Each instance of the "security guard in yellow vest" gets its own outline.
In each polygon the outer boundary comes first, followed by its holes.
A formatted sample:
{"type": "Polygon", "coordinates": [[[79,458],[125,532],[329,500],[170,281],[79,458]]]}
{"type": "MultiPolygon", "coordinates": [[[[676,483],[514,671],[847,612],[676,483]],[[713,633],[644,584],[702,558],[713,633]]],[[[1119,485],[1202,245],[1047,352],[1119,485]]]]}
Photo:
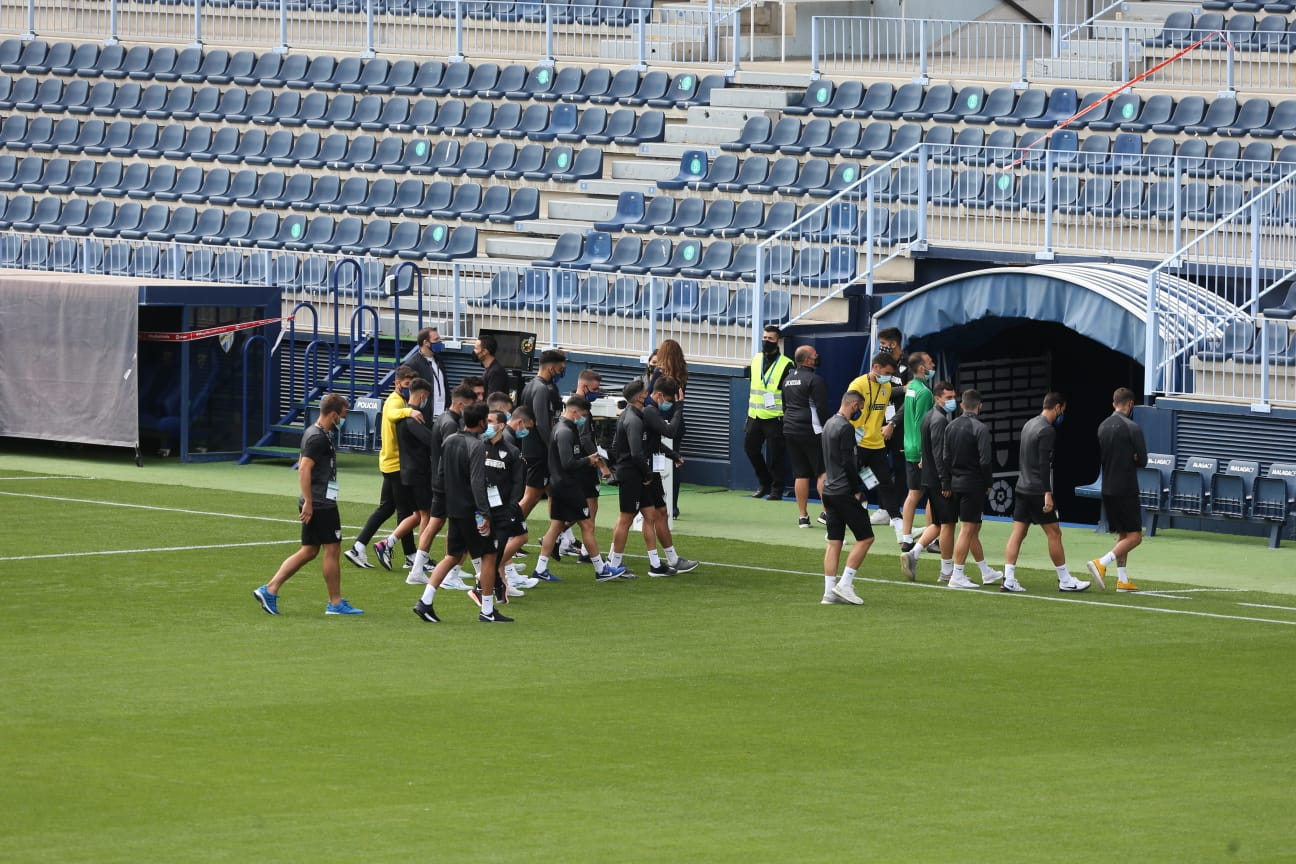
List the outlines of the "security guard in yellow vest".
{"type": "Polygon", "coordinates": [[[759,489],[750,497],[782,500],[785,474],[785,451],[782,427],[783,421],[782,388],[784,378],[793,367],[792,360],[780,352],[779,343],[781,332],[777,326],[767,324],[762,335],[762,351],[753,358],[750,371],[751,381],[748,412],[744,433],[744,448],[759,481],[759,489]],[[762,445],[768,445],[768,464],[762,453],[762,445]]]}

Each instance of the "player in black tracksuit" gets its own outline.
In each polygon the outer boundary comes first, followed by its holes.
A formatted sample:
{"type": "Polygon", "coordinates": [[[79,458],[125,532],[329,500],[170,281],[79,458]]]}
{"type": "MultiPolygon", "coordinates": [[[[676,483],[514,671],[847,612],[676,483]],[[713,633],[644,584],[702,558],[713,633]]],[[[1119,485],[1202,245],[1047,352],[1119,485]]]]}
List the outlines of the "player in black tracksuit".
{"type": "MultiPolygon", "coordinates": [[[[475,394],[470,386],[461,384],[453,390],[451,406],[437,416],[429,426],[430,434],[428,445],[428,467],[430,504],[428,522],[420,531],[417,551],[411,566],[411,574],[408,580],[411,584],[422,584],[421,574],[430,558],[429,553],[433,541],[444,527],[446,520],[446,508],[439,464],[445,440],[460,431],[464,409],[475,401],[475,394]]],[[[451,584],[457,588],[463,587],[459,571],[455,569],[451,584]]]]}
{"type": "Polygon", "coordinates": [[[487,476],[487,494],[490,505],[490,516],[497,552],[497,570],[504,573],[512,558],[527,540],[527,529],[519,503],[524,490],[525,472],[519,449],[509,439],[507,423],[508,415],[500,411],[489,414],[487,431],[495,433],[485,443],[485,460],[487,476]]]}
{"type": "Polygon", "coordinates": [[[964,565],[974,539],[978,537],[982,519],[985,496],[993,481],[992,443],[989,430],[978,418],[982,403],[981,393],[970,388],[962,394],[963,413],[949,424],[945,433],[945,455],[946,471],[950,477],[953,502],[960,524],[954,551],[954,567],[948,585],[955,588],[973,588],[977,586],[964,576],[964,565]]]}
{"type": "Polygon", "coordinates": [[[535,377],[525,385],[518,399],[518,405],[527,407],[536,423],[533,433],[522,442],[521,451],[525,463],[526,487],[521,503],[524,518],[529,518],[533,509],[543,495],[549,482],[549,450],[553,427],[563,409],[561,396],[556,383],[564,374],[566,366],[566,356],[562,351],[548,350],[541,354],[539,371],[535,377]]]}

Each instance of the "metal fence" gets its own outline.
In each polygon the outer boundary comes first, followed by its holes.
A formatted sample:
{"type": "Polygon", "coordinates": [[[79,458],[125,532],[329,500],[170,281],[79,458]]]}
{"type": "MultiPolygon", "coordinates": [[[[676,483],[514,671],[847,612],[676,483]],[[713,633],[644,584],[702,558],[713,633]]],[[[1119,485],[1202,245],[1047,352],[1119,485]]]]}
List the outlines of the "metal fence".
{"type": "Polygon", "coordinates": [[[1287,50],[1265,50],[1286,38],[1283,33],[1236,33],[1196,27],[1166,29],[1159,23],[1092,21],[1065,28],[1018,22],[830,16],[812,18],[811,47],[811,76],[888,75],[925,82],[929,79],[995,81],[1023,86],[1039,80],[1116,85],[1138,78],[1149,87],[1207,89],[1230,94],[1239,89],[1287,89],[1296,84],[1296,71],[1287,50]]]}
{"type": "Polygon", "coordinates": [[[354,3],[320,4],[288,1],[257,4],[220,5],[194,0],[172,3],[109,1],[103,4],[62,4],[47,0],[0,0],[0,30],[30,38],[207,44],[285,52],[290,50],[448,57],[455,60],[500,59],[541,63],[581,61],[632,63],[640,67],[688,64],[736,72],[740,61],[740,8],[719,8],[713,2],[705,6],[665,10],[504,0],[360,0],[354,3]]]}
{"type": "Polygon", "coordinates": [[[1274,304],[1278,292],[1286,293],[1296,276],[1296,235],[1272,228],[1276,214],[1291,217],[1296,194],[1296,174],[1292,174],[1258,192],[1221,222],[1176,251],[1148,273],[1145,392],[1247,402],[1257,411],[1266,412],[1274,405],[1296,406],[1296,320],[1266,319],[1261,310],[1274,304]],[[1204,302],[1177,289],[1175,277],[1206,287],[1216,302],[1204,302]]]}

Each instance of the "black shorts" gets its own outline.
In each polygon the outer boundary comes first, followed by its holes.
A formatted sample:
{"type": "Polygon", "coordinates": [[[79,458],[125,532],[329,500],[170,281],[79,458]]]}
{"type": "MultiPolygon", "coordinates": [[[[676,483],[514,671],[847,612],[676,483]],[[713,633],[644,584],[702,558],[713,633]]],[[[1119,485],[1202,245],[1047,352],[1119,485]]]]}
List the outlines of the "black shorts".
{"type": "Polygon", "coordinates": [[[785,435],[785,444],[790,460],[793,476],[798,479],[815,479],[824,473],[824,464],[821,437],[817,435],[785,435]]]}
{"type": "Polygon", "coordinates": [[[1127,533],[1142,532],[1143,523],[1140,500],[1137,495],[1121,496],[1102,495],[1102,501],[1105,509],[1109,531],[1119,533],[1127,533]]]}
{"type": "Polygon", "coordinates": [[[919,466],[920,463],[905,461],[905,475],[907,488],[911,491],[925,491],[925,486],[922,479],[922,470],[919,466]]]}
{"type": "Polygon", "coordinates": [[[428,510],[432,518],[447,519],[446,502],[444,496],[430,491],[430,497],[428,510]]]}
{"type": "Polygon", "coordinates": [[[310,522],[302,524],[301,540],[302,546],[323,546],[341,544],[342,532],[339,509],[335,507],[314,509],[310,522]]]}
{"type": "Polygon", "coordinates": [[[924,489],[928,502],[928,516],[931,523],[938,526],[955,524],[958,520],[958,515],[955,505],[955,500],[953,496],[946,498],[939,489],[933,489],[929,487],[924,489]]]}
{"type": "Polygon", "coordinates": [[[533,461],[523,456],[525,471],[525,485],[529,487],[543,488],[549,484],[549,474],[547,458],[540,458],[533,461]]]}
{"type": "Polygon", "coordinates": [[[827,540],[832,541],[843,541],[845,536],[845,529],[849,527],[857,541],[874,537],[869,515],[864,505],[852,495],[823,495],[823,502],[827,518],[827,540]]]}
{"type": "Polygon", "coordinates": [[[954,491],[951,501],[959,521],[964,523],[979,524],[983,521],[983,514],[985,503],[985,494],[979,491],[975,492],[962,492],[954,491]]]}
{"type": "Polygon", "coordinates": [[[403,487],[413,505],[413,509],[419,511],[429,511],[431,507],[432,494],[430,485],[426,482],[421,481],[411,485],[403,487]]]}
{"type": "Polygon", "coordinates": [[[394,485],[393,492],[398,518],[402,518],[414,512],[418,507],[413,488],[398,481],[394,485]]]}
{"type": "Polygon", "coordinates": [[[478,558],[495,552],[495,545],[493,536],[483,536],[478,532],[475,519],[471,517],[465,518],[449,518],[446,544],[447,555],[460,556],[467,554],[469,558],[478,558]]]}
{"type": "Polygon", "coordinates": [[[578,484],[570,483],[551,487],[549,502],[550,519],[566,523],[574,523],[589,518],[590,512],[587,500],[578,484]]]}
{"type": "Polygon", "coordinates": [[[1013,522],[1041,525],[1057,523],[1059,519],[1057,507],[1046,513],[1043,509],[1044,503],[1044,494],[1037,495],[1015,491],[1014,497],[1013,522]]]}
{"type": "Polygon", "coordinates": [[[597,469],[592,468],[582,471],[580,476],[579,483],[584,494],[587,499],[598,497],[599,493],[599,473],[597,469]]]}
{"type": "Polygon", "coordinates": [[[644,483],[644,476],[641,471],[634,467],[621,466],[617,469],[619,504],[619,512],[632,514],[647,508],[665,508],[664,488],[660,475],[655,473],[651,474],[648,482],[644,483]]]}

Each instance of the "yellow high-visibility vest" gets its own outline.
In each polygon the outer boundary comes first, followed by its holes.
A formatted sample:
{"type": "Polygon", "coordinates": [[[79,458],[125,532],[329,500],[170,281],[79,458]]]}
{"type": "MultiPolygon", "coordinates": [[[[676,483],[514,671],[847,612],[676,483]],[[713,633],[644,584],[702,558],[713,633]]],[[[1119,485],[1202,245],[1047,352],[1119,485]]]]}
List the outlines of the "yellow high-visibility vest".
{"type": "Polygon", "coordinates": [[[757,419],[772,419],[782,417],[784,412],[780,384],[787,369],[791,367],[792,361],[785,355],[780,354],[777,360],[762,375],[763,353],[757,353],[752,362],[748,416],[757,419]],[[767,408],[766,394],[773,394],[772,408],[767,408]]]}

